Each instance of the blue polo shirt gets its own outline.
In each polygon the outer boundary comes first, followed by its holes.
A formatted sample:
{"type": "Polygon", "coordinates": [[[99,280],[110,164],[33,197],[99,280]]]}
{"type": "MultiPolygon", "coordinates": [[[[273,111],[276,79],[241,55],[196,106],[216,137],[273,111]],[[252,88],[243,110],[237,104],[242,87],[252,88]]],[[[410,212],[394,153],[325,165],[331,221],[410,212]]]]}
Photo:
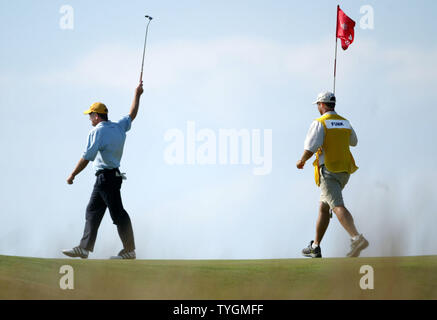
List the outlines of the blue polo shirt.
{"type": "Polygon", "coordinates": [[[89,132],[86,150],[83,154],[82,158],[89,161],[93,161],[93,166],[96,171],[103,169],[112,169],[119,168],[126,137],[126,132],[130,130],[132,121],[129,115],[116,122],[102,121],[89,132]]]}

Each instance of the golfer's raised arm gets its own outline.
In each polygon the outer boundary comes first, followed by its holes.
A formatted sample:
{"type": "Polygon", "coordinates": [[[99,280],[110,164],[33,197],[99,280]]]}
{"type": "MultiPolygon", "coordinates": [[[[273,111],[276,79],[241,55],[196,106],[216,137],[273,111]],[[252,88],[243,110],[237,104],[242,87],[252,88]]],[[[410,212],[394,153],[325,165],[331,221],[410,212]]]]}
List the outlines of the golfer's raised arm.
{"type": "Polygon", "coordinates": [[[136,118],[138,111],[140,99],[140,97],[143,92],[143,85],[142,80],[137,88],[136,88],[134,100],[133,100],[129,115],[132,121],[136,118]]]}

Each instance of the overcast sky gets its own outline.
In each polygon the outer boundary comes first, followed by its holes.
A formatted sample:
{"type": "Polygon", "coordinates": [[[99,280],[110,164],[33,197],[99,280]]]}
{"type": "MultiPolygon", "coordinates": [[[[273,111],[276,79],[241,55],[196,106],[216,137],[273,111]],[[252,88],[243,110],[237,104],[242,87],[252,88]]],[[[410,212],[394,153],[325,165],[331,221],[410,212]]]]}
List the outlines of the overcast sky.
{"type": "MultiPolygon", "coordinates": [[[[59,250],[78,245],[84,227],[86,207],[95,178],[91,164],[68,186],[66,179],[83,153],[91,123],[83,113],[93,102],[102,101],[108,106],[110,119],[115,121],[128,114],[140,72],[146,13],[154,17],[150,25],[144,73],[144,89],[139,114],[128,134],[121,168],[128,176],[122,187],[123,204],[131,217],[137,244],[137,257],[143,259],[226,259],[299,258],[302,250],[314,237],[319,191],[314,182],[311,160],[302,172],[294,167],[303,150],[303,142],[310,124],[319,115],[312,103],[320,91],[332,90],[335,35],[336,1],[55,1],[2,1],[0,5],[0,75],[1,159],[0,254],[45,257],[63,257],[59,250]],[[176,130],[188,140],[187,126],[194,122],[196,133],[203,129],[219,138],[220,129],[272,132],[271,171],[262,175],[254,175],[255,164],[195,164],[169,165],[164,155],[170,144],[165,135],[176,130]],[[60,9],[69,4],[73,17],[60,9]]],[[[337,112],[350,120],[358,136],[358,145],[352,151],[360,170],[353,174],[344,192],[345,203],[353,215],[358,228],[371,242],[363,256],[436,254],[435,182],[437,178],[434,116],[437,61],[435,1],[387,1],[338,1],[344,12],[356,22],[354,43],[345,51],[338,47],[337,76],[337,112]],[[373,13],[373,28],[364,28],[372,22],[366,14],[373,13]]],[[[103,219],[92,258],[105,258],[118,252],[122,245],[108,212],[103,219]]],[[[348,250],[348,236],[334,217],[322,243],[323,256],[342,257],[348,250]]],[[[266,140],[261,138],[261,150],[266,151],[266,140]]]]}

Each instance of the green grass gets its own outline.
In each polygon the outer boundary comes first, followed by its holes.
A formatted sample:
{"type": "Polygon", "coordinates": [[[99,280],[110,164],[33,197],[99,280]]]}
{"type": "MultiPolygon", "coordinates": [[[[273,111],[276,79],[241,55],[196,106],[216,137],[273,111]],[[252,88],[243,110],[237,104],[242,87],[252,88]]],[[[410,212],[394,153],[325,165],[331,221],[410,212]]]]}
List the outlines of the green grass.
{"type": "Polygon", "coordinates": [[[0,256],[0,299],[171,299],[409,299],[437,299],[437,256],[366,258],[283,259],[273,260],[147,260],[125,261],[27,258],[22,257],[0,256]],[[361,265],[371,265],[374,270],[374,290],[362,290],[358,284],[362,276],[359,272],[361,265]],[[74,290],[61,290],[59,284],[62,276],[59,272],[61,265],[71,265],[74,270],[74,290]]]}

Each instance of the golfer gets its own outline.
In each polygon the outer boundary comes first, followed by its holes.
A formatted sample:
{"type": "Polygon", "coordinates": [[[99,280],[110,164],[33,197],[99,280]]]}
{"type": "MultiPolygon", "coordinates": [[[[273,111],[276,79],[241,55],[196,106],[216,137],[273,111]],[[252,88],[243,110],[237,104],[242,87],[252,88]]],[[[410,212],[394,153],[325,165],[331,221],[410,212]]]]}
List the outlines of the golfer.
{"type": "Polygon", "coordinates": [[[296,164],[298,169],[303,169],[306,162],[316,153],[316,158],[313,164],[315,168],[315,181],[321,190],[319,216],[316,225],[315,239],[302,252],[304,256],[315,258],[321,258],[322,256],[320,244],[330,221],[330,209],[335,213],[341,224],[351,237],[351,247],[347,257],[356,257],[370,244],[357,230],[352,216],[345,206],[343,200],[342,191],[349,179],[350,175],[358,169],[348,146],[357,146],[357,137],[355,132],[348,120],[335,113],[336,98],[332,92],[323,92],[318,95],[317,100],[312,104],[317,104],[321,117],[315,120],[311,125],[304,143],[304,152],[300,160],[296,164]]]}
{"type": "Polygon", "coordinates": [[[85,151],[72,173],[67,179],[67,184],[72,184],[76,176],[92,161],[96,172],[96,181],[86,211],[86,221],[83,236],[78,247],[61,252],[70,257],[78,257],[87,259],[89,252],[93,252],[99,226],[106,210],[108,208],[113,222],[117,227],[123,246],[122,250],[110,259],[136,259],[134,237],[130,217],[123,207],[120,190],[124,175],[120,173],[119,168],[127,132],[131,127],[131,123],[136,117],[139,107],[140,97],[143,92],[142,80],[135,92],[135,96],[129,114],[117,122],[108,121],[108,108],[102,103],[96,102],[84,113],[88,115],[93,127],[88,136],[88,143],[85,151]]]}

